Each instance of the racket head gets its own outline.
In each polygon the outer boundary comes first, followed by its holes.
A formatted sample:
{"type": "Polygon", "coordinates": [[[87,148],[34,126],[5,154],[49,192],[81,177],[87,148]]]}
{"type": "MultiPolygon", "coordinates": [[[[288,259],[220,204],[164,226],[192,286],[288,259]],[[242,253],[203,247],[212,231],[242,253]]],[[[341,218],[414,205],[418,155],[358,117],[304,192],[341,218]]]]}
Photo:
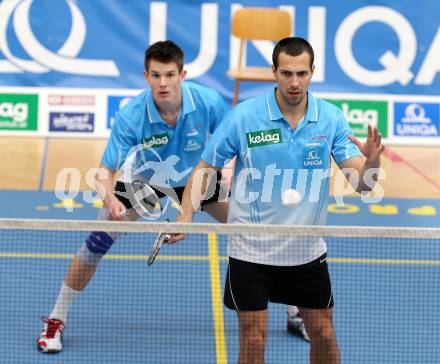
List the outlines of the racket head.
{"type": "MultiPolygon", "coordinates": [[[[157,173],[153,165],[163,163],[162,157],[158,154],[156,150],[142,143],[132,147],[128,152],[121,168],[122,173],[122,179],[126,186],[126,192],[121,195],[129,199],[132,209],[136,210],[138,215],[148,220],[157,220],[164,215],[169,205],[169,197],[166,198],[164,205],[162,205],[154,189],[149,184],[151,177],[151,173],[144,173],[148,170],[152,170],[157,173]],[[160,208],[155,209],[156,206],[160,208]]],[[[168,179],[164,182],[168,183],[168,179]]]]}
{"type": "Polygon", "coordinates": [[[126,190],[127,196],[132,206],[131,210],[135,210],[138,215],[145,218],[149,220],[157,220],[163,215],[164,211],[160,199],[157,194],[155,190],[147,183],[139,180],[135,180],[130,183],[126,183],[126,190]]]}

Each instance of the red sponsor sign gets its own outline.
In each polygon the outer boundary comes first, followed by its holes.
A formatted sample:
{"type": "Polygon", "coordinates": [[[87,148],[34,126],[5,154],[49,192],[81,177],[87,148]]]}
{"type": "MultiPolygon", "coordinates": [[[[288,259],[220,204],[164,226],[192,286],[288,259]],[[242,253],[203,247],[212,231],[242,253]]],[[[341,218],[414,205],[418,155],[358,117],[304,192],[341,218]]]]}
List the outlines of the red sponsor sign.
{"type": "Polygon", "coordinates": [[[68,95],[52,94],[48,96],[48,104],[52,106],[64,106],[62,105],[71,106],[95,106],[95,95],[68,95]]]}

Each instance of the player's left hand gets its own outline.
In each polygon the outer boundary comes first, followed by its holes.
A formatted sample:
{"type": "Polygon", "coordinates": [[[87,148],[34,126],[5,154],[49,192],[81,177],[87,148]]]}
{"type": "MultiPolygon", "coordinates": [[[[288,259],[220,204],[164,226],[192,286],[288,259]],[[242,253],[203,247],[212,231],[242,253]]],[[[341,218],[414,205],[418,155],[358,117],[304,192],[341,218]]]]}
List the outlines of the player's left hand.
{"type": "Polygon", "coordinates": [[[381,144],[381,135],[378,131],[377,127],[373,127],[370,125],[368,125],[368,135],[364,143],[357,138],[353,136],[348,136],[349,140],[353,142],[359,149],[361,153],[365,156],[369,165],[374,166],[379,165],[380,161],[380,156],[383,152],[385,150],[385,146],[381,144]]]}

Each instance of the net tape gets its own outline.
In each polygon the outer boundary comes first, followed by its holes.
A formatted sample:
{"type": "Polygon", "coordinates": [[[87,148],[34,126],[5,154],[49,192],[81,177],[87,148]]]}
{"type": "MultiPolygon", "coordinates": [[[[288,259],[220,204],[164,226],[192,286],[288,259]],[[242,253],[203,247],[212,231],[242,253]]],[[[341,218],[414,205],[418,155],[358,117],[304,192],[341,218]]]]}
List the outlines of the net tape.
{"type": "Polygon", "coordinates": [[[0,229],[40,230],[59,231],[98,231],[117,232],[150,233],[160,232],[167,233],[200,233],[204,234],[213,233],[229,235],[239,234],[260,235],[269,235],[274,234],[278,235],[324,237],[358,237],[401,238],[432,239],[440,239],[440,228],[400,227],[354,226],[306,226],[298,225],[294,226],[284,225],[250,224],[191,223],[182,223],[148,222],[140,221],[136,222],[114,221],[65,220],[21,219],[0,219],[0,229]]]}

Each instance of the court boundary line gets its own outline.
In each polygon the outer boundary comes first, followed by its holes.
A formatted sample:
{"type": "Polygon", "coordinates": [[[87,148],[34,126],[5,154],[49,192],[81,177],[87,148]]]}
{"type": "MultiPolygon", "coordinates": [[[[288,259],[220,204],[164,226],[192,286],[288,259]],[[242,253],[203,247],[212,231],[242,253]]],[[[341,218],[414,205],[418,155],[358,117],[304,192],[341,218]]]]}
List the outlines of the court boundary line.
{"type": "Polygon", "coordinates": [[[217,234],[213,233],[209,233],[208,236],[209,264],[210,269],[212,309],[214,326],[216,353],[216,363],[221,364],[227,364],[227,359],[226,338],[225,334],[223,310],[222,294],[220,268],[220,258],[218,252],[217,234]]]}

